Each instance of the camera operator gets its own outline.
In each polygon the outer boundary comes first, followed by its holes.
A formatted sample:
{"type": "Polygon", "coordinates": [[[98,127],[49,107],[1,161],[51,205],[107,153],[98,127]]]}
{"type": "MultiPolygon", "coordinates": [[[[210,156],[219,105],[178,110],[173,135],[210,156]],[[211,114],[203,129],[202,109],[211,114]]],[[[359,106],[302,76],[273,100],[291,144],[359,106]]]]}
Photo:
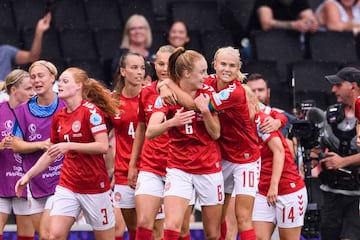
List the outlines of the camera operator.
{"type": "Polygon", "coordinates": [[[327,110],[327,120],[325,124],[324,133],[321,139],[321,149],[327,151],[325,158],[320,161],[323,169],[320,175],[322,183],[321,187],[323,198],[323,205],[321,209],[321,235],[323,240],[328,240],[349,239],[353,240],[360,239],[360,227],[359,204],[360,189],[359,182],[360,149],[356,144],[356,135],[355,100],[360,94],[360,70],[352,67],[345,67],[334,75],[324,76],[332,85],[332,91],[336,96],[338,104],[330,106],[327,110]]]}

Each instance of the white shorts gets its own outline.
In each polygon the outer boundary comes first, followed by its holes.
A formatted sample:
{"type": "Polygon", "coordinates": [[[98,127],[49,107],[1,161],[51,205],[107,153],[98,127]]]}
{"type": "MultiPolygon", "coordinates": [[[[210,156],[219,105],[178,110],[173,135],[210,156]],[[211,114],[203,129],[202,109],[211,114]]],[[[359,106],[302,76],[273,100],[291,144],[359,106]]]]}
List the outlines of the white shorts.
{"type": "MultiPolygon", "coordinates": [[[[165,183],[165,176],[161,176],[151,172],[141,171],[140,171],[138,175],[138,177],[135,192],[135,196],[140,195],[149,195],[161,198],[163,198],[164,189],[165,183]]],[[[156,220],[163,219],[165,218],[164,210],[164,206],[162,203],[156,216],[156,220]]]]}
{"type": "Polygon", "coordinates": [[[281,228],[291,228],[303,226],[304,221],[304,217],[307,205],[307,192],[305,187],[296,192],[280,196],[278,196],[278,200],[275,206],[268,206],[267,201],[267,197],[261,194],[257,194],[254,205],[253,212],[252,220],[254,221],[271,222],[281,228]]]}
{"type": "Polygon", "coordinates": [[[81,210],[83,210],[83,214],[86,220],[86,223],[90,224],[94,230],[107,230],[115,226],[115,221],[114,210],[112,205],[111,192],[110,190],[106,192],[102,193],[94,194],[85,194],[75,193],[68,189],[57,185],[54,196],[53,206],[50,213],[50,216],[56,216],[54,215],[74,217],[75,220],[77,218],[81,210]]]}
{"type": "Polygon", "coordinates": [[[0,212],[3,213],[7,214],[11,214],[12,210],[15,215],[30,215],[32,214],[27,199],[23,198],[20,198],[14,197],[12,198],[0,198],[0,212]]]}
{"type": "Polygon", "coordinates": [[[135,196],[144,194],[153,196],[161,198],[163,197],[165,182],[165,176],[161,176],[153,173],[144,171],[140,171],[138,175],[138,177],[135,192],[135,196]]]}
{"type": "Polygon", "coordinates": [[[241,164],[233,163],[226,160],[222,160],[222,170],[224,178],[225,193],[230,194],[235,193],[235,195],[243,194],[244,195],[249,195],[255,197],[258,189],[258,184],[260,175],[261,163],[260,157],[257,161],[251,163],[241,164]]]}
{"type": "Polygon", "coordinates": [[[117,183],[114,187],[113,194],[113,204],[115,208],[119,208],[130,209],[135,208],[135,190],[128,185],[117,185],[117,183]]]}
{"type": "Polygon", "coordinates": [[[188,199],[189,201],[193,198],[195,190],[198,198],[199,204],[202,206],[215,206],[213,205],[223,204],[224,198],[224,184],[223,179],[222,172],[215,173],[211,174],[193,174],[187,173],[181,170],[173,168],[167,168],[166,183],[165,187],[164,196],[176,196],[188,199]]]}
{"type": "Polygon", "coordinates": [[[28,205],[30,208],[31,214],[43,213],[44,209],[50,209],[52,208],[53,200],[53,195],[48,196],[40,198],[33,198],[30,189],[29,191],[29,187],[27,187],[28,205]]]}

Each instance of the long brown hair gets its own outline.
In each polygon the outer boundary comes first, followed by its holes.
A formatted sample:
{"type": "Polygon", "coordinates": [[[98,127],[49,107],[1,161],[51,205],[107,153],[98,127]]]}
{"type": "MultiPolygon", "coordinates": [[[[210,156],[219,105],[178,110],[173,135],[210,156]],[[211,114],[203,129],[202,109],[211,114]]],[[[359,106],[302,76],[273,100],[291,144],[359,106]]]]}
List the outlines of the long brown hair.
{"type": "MultiPolygon", "coordinates": [[[[119,75],[117,79],[116,80],[116,84],[114,90],[114,97],[115,99],[119,99],[122,91],[125,85],[125,77],[120,74],[122,73],[119,73],[119,75]]],[[[117,71],[120,71],[120,68],[125,68],[127,63],[127,57],[130,56],[137,56],[143,58],[143,56],[137,53],[131,52],[125,53],[127,54],[122,55],[119,61],[119,70],[117,71]]]]}
{"type": "Polygon", "coordinates": [[[179,47],[175,49],[175,51],[170,55],[169,59],[168,72],[170,77],[173,81],[178,82],[183,76],[185,69],[192,73],[192,71],[194,67],[194,62],[195,62],[200,59],[205,58],[201,54],[193,50],[186,50],[182,47],[179,47]]]}
{"type": "Polygon", "coordinates": [[[105,113],[109,115],[113,115],[118,113],[118,106],[119,104],[117,100],[112,98],[109,90],[105,87],[98,81],[92,78],[89,78],[87,73],[83,70],[75,67],[71,67],[65,70],[69,71],[73,76],[76,82],[79,83],[81,82],[83,84],[82,93],[82,97],[86,100],[94,104],[98,107],[105,113]]]}

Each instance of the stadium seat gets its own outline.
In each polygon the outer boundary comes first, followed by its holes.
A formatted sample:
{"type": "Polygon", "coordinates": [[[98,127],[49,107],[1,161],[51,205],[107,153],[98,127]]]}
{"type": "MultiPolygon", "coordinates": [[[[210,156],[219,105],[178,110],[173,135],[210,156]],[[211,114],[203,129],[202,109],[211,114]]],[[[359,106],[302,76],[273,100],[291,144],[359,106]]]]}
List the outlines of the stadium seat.
{"type": "Polygon", "coordinates": [[[105,85],[108,86],[108,80],[104,71],[103,65],[99,61],[95,60],[84,60],[78,59],[76,60],[71,60],[67,61],[67,66],[70,67],[77,67],[82,69],[85,70],[90,78],[93,78],[101,82],[105,85]]]}
{"type": "Polygon", "coordinates": [[[2,0],[0,3],[0,27],[3,28],[15,28],[15,21],[14,16],[12,10],[12,1],[10,0],[2,0]]]}
{"type": "Polygon", "coordinates": [[[151,0],[151,1],[153,8],[153,12],[156,17],[165,18],[169,17],[168,16],[168,8],[167,4],[169,0],[151,0]]]}
{"type": "MultiPolygon", "coordinates": [[[[49,29],[44,33],[43,38],[42,44],[41,59],[60,59],[64,57],[60,48],[59,37],[58,39],[57,31],[53,29],[49,29]]],[[[24,45],[25,49],[31,49],[35,31],[34,29],[30,29],[28,30],[23,32],[24,45]]]]}
{"type": "Polygon", "coordinates": [[[22,46],[22,42],[20,40],[20,35],[18,31],[14,28],[0,28],[0,44],[7,44],[15,46],[19,48],[23,47],[22,46]]]}
{"type": "Polygon", "coordinates": [[[292,69],[294,80],[294,93],[296,102],[300,102],[302,100],[306,100],[310,99],[315,100],[316,106],[320,108],[325,110],[330,104],[335,103],[335,100],[331,90],[332,85],[327,81],[326,81],[324,76],[334,74],[338,71],[340,66],[338,63],[323,62],[308,60],[303,62],[294,63],[292,69]]]}
{"type": "Polygon", "coordinates": [[[67,61],[72,60],[82,59],[91,60],[97,59],[97,55],[94,40],[91,32],[87,30],[72,30],[68,29],[63,31],[59,33],[60,38],[60,42],[64,57],[67,61]]]}
{"type": "Polygon", "coordinates": [[[57,79],[63,71],[67,68],[67,64],[65,60],[63,59],[52,59],[50,58],[45,60],[52,62],[56,67],[58,71],[58,74],[57,79]]]}
{"type": "Polygon", "coordinates": [[[118,7],[117,2],[112,0],[85,0],[85,9],[87,14],[89,27],[93,30],[96,31],[100,29],[113,29],[120,30],[123,28],[123,24],[118,7]]]}
{"type": "Polygon", "coordinates": [[[313,33],[308,35],[308,44],[312,61],[313,60],[320,61],[335,62],[339,62],[343,63],[354,62],[358,60],[356,50],[357,52],[355,39],[352,32],[337,32],[329,31],[327,32],[319,32],[313,33]]]}
{"type": "MultiPolygon", "coordinates": [[[[279,74],[277,70],[277,65],[276,61],[266,61],[252,60],[243,64],[240,71],[244,74],[249,75],[254,73],[258,73],[264,76],[268,83],[270,88],[276,88],[281,85],[282,80],[279,80],[279,74]]],[[[285,88],[284,84],[282,84],[282,88],[285,88]]],[[[285,86],[288,87],[290,86],[285,86]]]]}
{"type": "Polygon", "coordinates": [[[166,32],[159,30],[153,30],[152,33],[152,39],[153,37],[152,45],[150,49],[150,53],[151,52],[155,53],[158,49],[160,47],[164,45],[168,44],[167,39],[166,41],[167,34],[166,32]]]}
{"type": "Polygon", "coordinates": [[[68,29],[87,29],[88,27],[84,6],[84,2],[81,0],[62,0],[56,1],[53,7],[53,23],[55,27],[59,30],[68,29]]]}
{"type": "Polygon", "coordinates": [[[240,31],[247,31],[249,27],[250,19],[252,17],[253,11],[255,4],[255,0],[224,0],[221,5],[220,17],[222,20],[223,24],[229,28],[233,28],[235,27],[240,31]],[[241,30],[237,28],[239,28],[240,26],[241,30]]]}
{"type": "Polygon", "coordinates": [[[188,49],[195,50],[200,52],[202,48],[201,45],[201,38],[199,32],[195,31],[189,31],[188,36],[189,34],[190,41],[186,44],[185,48],[188,49]]]}
{"type": "Polygon", "coordinates": [[[146,18],[150,25],[152,29],[156,29],[157,27],[155,24],[156,20],[154,14],[152,10],[153,9],[152,2],[148,0],[118,0],[122,18],[123,22],[126,23],[126,22],[130,16],[134,14],[138,14],[142,15],[146,18]]]}
{"type": "Polygon", "coordinates": [[[46,5],[44,0],[15,0],[17,1],[13,1],[13,7],[16,20],[17,29],[20,30],[25,30],[32,29],[36,28],[37,22],[38,20],[44,16],[45,16],[46,12],[46,5]]]}
{"type": "Polygon", "coordinates": [[[102,61],[110,60],[111,61],[114,56],[116,50],[120,47],[122,36],[122,31],[120,30],[103,29],[98,31],[94,32],[95,42],[100,59],[102,61]]]}
{"type": "Polygon", "coordinates": [[[268,31],[253,31],[252,36],[254,47],[255,56],[257,60],[273,61],[277,61],[278,70],[281,78],[281,80],[289,81],[290,71],[292,62],[293,63],[304,59],[303,55],[302,46],[300,39],[300,33],[294,31],[278,30],[272,30],[268,31]]]}
{"type": "Polygon", "coordinates": [[[233,46],[234,44],[231,32],[227,30],[213,30],[215,31],[210,31],[202,32],[201,35],[202,52],[209,64],[210,66],[213,61],[214,55],[217,49],[221,47],[229,46],[233,46]]]}
{"type": "Polygon", "coordinates": [[[188,27],[189,31],[200,31],[198,32],[206,31],[222,29],[223,28],[219,22],[218,13],[218,9],[217,0],[213,1],[173,1],[169,2],[169,11],[172,22],[179,20],[185,22],[188,27]]]}
{"type": "Polygon", "coordinates": [[[282,80],[280,80],[280,76],[277,69],[277,61],[268,61],[252,60],[243,64],[241,70],[242,73],[249,75],[254,73],[258,73],[264,76],[268,83],[268,87],[272,90],[271,91],[270,105],[274,107],[279,108],[291,112],[292,106],[293,105],[292,100],[292,93],[289,84],[284,84],[282,80]]]}

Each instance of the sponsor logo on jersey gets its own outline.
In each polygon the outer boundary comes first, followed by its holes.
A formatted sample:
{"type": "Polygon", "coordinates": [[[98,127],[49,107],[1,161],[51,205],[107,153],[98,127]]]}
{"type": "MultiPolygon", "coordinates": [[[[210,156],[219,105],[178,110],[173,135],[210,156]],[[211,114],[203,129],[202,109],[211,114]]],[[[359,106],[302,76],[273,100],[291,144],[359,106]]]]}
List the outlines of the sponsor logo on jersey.
{"type": "Polygon", "coordinates": [[[216,168],[220,168],[220,162],[216,162],[215,165],[216,168]]]}
{"type": "Polygon", "coordinates": [[[107,129],[105,124],[102,124],[91,128],[92,133],[94,133],[105,130],[107,129]]]}
{"type": "Polygon", "coordinates": [[[152,112],[152,109],[153,105],[151,104],[149,105],[148,106],[146,111],[151,112],[152,112]]]}
{"type": "Polygon", "coordinates": [[[5,130],[2,131],[1,134],[2,137],[5,137],[11,134],[12,133],[13,125],[14,125],[12,120],[6,120],[4,124],[5,130]]]}
{"type": "Polygon", "coordinates": [[[21,165],[22,161],[22,158],[20,154],[18,153],[14,153],[13,155],[16,162],[20,163],[21,165]]]}
{"type": "Polygon", "coordinates": [[[114,117],[114,119],[120,119],[121,117],[119,113],[116,113],[114,117]]]}
{"type": "Polygon", "coordinates": [[[72,131],[75,132],[79,132],[81,128],[81,122],[79,120],[75,120],[77,121],[73,122],[72,127],[72,131]]]}
{"type": "Polygon", "coordinates": [[[28,128],[29,134],[30,132],[29,141],[31,141],[38,140],[42,138],[42,135],[37,133],[37,129],[35,124],[34,123],[30,123],[32,124],[29,124],[28,128]]]}

